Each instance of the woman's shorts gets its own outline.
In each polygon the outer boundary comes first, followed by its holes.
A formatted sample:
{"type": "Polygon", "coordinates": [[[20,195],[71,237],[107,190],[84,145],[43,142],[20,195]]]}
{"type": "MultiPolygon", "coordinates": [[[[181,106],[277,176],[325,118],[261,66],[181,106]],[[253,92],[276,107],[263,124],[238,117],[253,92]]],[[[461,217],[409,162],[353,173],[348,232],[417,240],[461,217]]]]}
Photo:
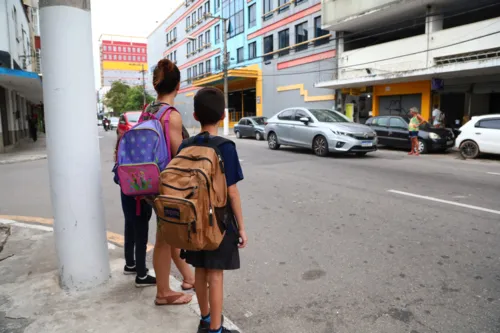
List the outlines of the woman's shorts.
{"type": "Polygon", "coordinates": [[[414,137],[418,137],[418,131],[409,131],[409,137],[412,138],[414,137]]]}

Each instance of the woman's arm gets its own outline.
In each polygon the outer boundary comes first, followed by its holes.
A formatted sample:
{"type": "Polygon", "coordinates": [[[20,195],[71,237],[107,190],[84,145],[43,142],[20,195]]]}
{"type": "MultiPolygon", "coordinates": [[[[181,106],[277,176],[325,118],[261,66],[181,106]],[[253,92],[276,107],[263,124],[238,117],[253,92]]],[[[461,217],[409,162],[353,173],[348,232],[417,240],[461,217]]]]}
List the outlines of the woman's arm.
{"type": "Polygon", "coordinates": [[[425,123],[427,122],[421,115],[417,114],[417,117],[420,121],[421,122],[417,125],[420,126],[425,123]]]}
{"type": "Polygon", "coordinates": [[[169,128],[170,144],[170,148],[172,156],[176,155],[181,144],[183,140],[182,119],[181,115],[177,111],[172,111],[170,115],[169,124],[169,128]]]}

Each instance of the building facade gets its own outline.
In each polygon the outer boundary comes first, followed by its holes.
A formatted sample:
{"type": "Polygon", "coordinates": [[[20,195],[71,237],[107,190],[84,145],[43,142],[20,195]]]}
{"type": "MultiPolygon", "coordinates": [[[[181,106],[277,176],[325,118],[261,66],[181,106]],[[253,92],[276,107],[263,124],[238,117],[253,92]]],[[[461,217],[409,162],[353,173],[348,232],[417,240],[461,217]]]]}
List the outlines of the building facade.
{"type": "Polygon", "coordinates": [[[42,103],[42,81],[38,74],[40,70],[39,61],[40,40],[38,34],[38,1],[2,0],[0,4],[0,137],[0,152],[8,151],[24,138],[28,136],[28,116],[35,112],[39,113],[39,118],[43,118],[42,103]]]}
{"type": "Polygon", "coordinates": [[[378,0],[374,1],[322,0],[323,28],[338,33],[338,76],[315,85],[320,88],[341,89],[344,102],[365,100],[366,108],[359,108],[360,118],[367,117],[370,111],[374,115],[399,114],[406,115],[410,107],[417,106],[425,118],[430,120],[432,108],[436,105],[445,113],[447,127],[459,126],[475,115],[499,112],[500,106],[500,2],[489,0],[479,2],[435,0],[422,1],[418,0],[378,0]]]}
{"type": "Polygon", "coordinates": [[[131,86],[143,85],[142,75],[142,71],[148,71],[147,56],[147,46],[145,38],[114,35],[102,35],[99,40],[100,44],[101,87],[110,87],[114,81],[121,81],[131,86]]]}
{"type": "Polygon", "coordinates": [[[320,29],[316,31],[318,26],[321,7],[319,0],[291,0],[284,6],[285,1],[277,0],[188,0],[183,3],[148,37],[148,60],[151,75],[159,59],[166,58],[174,60],[181,71],[181,87],[176,103],[188,126],[197,126],[192,117],[193,97],[198,89],[205,86],[215,86],[223,90],[224,40],[224,24],[227,28],[229,117],[231,127],[243,116],[265,116],[269,117],[284,108],[296,106],[333,107],[334,94],[314,87],[314,84],[322,80],[324,74],[333,69],[331,58],[335,57],[335,44],[331,42],[332,35],[320,29]],[[283,35],[279,43],[279,33],[288,29],[287,44],[283,35]],[[299,40],[295,36],[296,29],[301,34],[299,40]],[[269,48],[271,38],[273,47],[269,48]]]}

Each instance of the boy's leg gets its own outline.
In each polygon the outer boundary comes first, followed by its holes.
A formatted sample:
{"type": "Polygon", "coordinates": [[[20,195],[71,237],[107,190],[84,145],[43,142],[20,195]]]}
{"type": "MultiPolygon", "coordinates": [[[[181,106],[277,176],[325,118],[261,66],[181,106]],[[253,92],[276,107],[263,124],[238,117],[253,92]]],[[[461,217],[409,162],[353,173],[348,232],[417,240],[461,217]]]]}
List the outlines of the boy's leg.
{"type": "Polygon", "coordinates": [[[190,289],[194,286],[195,282],[195,277],[192,270],[191,266],[186,263],[186,261],[180,258],[180,249],[175,248],[171,247],[171,255],[175,265],[183,277],[183,281],[182,286],[186,289],[190,289]]]}
{"type": "Polygon", "coordinates": [[[157,280],[157,297],[162,298],[168,296],[171,292],[169,281],[170,277],[171,263],[171,247],[161,238],[161,234],[160,230],[157,230],[156,240],[154,249],[153,258],[153,264],[157,280]]]}
{"type": "Polygon", "coordinates": [[[124,216],[125,221],[124,242],[124,251],[126,266],[130,268],[135,268],[134,250],[135,244],[135,199],[131,197],[126,196],[120,191],[121,195],[121,199],[122,209],[124,216]]]}
{"type": "Polygon", "coordinates": [[[141,277],[145,277],[147,275],[146,260],[146,253],[148,240],[149,224],[150,219],[152,215],[152,208],[149,204],[144,201],[141,201],[141,209],[140,216],[136,218],[135,249],[135,253],[137,272],[137,276],[141,277]]]}
{"type": "Polygon", "coordinates": [[[196,294],[198,299],[201,315],[202,317],[206,317],[210,314],[208,289],[207,270],[202,268],[195,268],[195,286],[196,294]]]}
{"type": "Polygon", "coordinates": [[[215,330],[219,329],[222,325],[221,321],[222,317],[223,297],[223,270],[212,270],[208,269],[207,272],[207,278],[209,286],[209,303],[211,320],[210,327],[211,330],[215,330]]]}

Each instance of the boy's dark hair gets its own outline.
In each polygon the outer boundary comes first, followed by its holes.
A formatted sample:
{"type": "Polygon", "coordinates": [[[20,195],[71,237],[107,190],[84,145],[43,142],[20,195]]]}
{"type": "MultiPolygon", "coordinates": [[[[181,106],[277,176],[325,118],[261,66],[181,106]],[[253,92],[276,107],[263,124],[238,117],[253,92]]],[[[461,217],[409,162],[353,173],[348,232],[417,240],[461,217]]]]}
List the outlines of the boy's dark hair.
{"type": "Polygon", "coordinates": [[[221,90],[214,87],[208,87],[202,89],[198,91],[194,98],[194,112],[197,118],[201,125],[211,125],[215,124],[220,121],[225,111],[225,103],[224,96],[221,90]]]}
{"type": "Polygon", "coordinates": [[[154,88],[159,95],[164,95],[169,94],[175,91],[180,81],[180,72],[177,66],[171,61],[167,59],[161,59],[158,63],[153,73],[153,84],[154,88]]]}

